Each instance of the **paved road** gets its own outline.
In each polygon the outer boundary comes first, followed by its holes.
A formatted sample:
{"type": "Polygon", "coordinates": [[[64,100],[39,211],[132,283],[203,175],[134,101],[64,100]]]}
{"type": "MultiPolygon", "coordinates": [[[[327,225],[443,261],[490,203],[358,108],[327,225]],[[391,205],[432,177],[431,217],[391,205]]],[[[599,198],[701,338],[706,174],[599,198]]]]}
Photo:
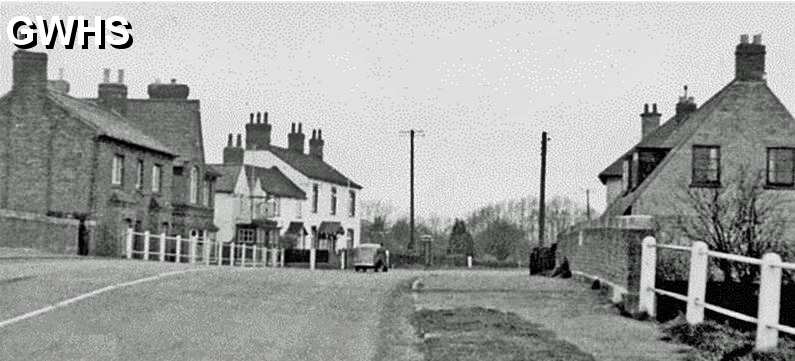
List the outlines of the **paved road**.
{"type": "MultiPolygon", "coordinates": [[[[107,292],[0,329],[0,359],[5,360],[361,360],[372,360],[375,350],[381,307],[389,290],[402,281],[413,277],[415,273],[394,271],[384,274],[286,269],[236,269],[211,266],[209,270],[178,275],[107,292]]],[[[0,321],[105,286],[165,272],[184,269],[188,266],[135,261],[68,260],[19,264],[0,263],[0,321]]]]}

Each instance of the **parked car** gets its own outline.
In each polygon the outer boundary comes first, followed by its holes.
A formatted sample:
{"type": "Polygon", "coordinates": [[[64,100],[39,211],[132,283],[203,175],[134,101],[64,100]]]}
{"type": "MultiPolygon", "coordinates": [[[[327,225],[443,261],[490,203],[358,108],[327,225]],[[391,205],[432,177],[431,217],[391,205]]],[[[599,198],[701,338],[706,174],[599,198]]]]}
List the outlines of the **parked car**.
{"type": "Polygon", "coordinates": [[[365,273],[368,269],[372,269],[376,272],[380,271],[387,272],[390,266],[389,257],[389,251],[387,250],[379,244],[366,243],[352,249],[352,261],[355,272],[364,271],[365,273]]]}

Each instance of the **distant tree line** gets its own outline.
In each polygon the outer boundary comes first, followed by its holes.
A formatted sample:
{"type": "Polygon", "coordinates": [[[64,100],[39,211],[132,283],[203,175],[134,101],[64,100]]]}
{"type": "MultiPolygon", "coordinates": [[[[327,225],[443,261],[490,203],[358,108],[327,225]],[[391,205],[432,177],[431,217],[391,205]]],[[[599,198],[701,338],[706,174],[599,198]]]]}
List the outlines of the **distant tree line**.
{"type": "MultiPolygon", "coordinates": [[[[421,235],[430,235],[433,243],[432,247],[434,254],[441,256],[448,255],[472,255],[480,259],[491,259],[521,263],[527,262],[530,247],[538,243],[538,201],[534,196],[493,203],[473,210],[466,216],[460,219],[444,216],[417,217],[415,221],[417,243],[421,235]]],[[[384,201],[363,202],[362,242],[381,243],[393,252],[404,254],[418,251],[419,244],[415,245],[414,250],[409,249],[410,229],[409,218],[404,215],[399,215],[394,206],[384,201]]],[[[586,210],[570,199],[563,197],[554,197],[547,200],[545,235],[546,244],[556,242],[558,233],[575,224],[586,220],[586,210]]]]}

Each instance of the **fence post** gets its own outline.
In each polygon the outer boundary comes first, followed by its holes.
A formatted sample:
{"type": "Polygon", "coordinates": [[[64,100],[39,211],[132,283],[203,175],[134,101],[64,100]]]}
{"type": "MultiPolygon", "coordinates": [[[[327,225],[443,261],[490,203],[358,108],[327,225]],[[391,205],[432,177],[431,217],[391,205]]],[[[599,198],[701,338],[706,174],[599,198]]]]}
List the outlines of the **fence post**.
{"type": "Polygon", "coordinates": [[[779,265],[782,261],[780,255],[773,253],[766,253],[762,258],[762,263],[760,266],[760,284],[758,300],[757,330],[756,335],[755,350],[767,350],[776,349],[778,342],[778,330],[770,326],[778,324],[779,320],[781,287],[782,277],[782,270],[779,265]]]}
{"type": "Polygon", "coordinates": [[[656,316],[656,295],[654,291],[655,285],[657,255],[656,242],[654,237],[648,236],[643,239],[641,251],[641,261],[639,293],[639,312],[644,312],[650,317],[656,316]]]}
{"type": "Polygon", "coordinates": [[[231,242],[229,248],[229,264],[230,266],[234,266],[234,263],[236,246],[234,242],[231,242]]]}
{"type": "Polygon", "coordinates": [[[132,259],[133,249],[133,241],[134,237],[133,232],[133,228],[128,226],[127,230],[126,239],[126,258],[128,259],[132,259]]]}
{"type": "Polygon", "coordinates": [[[177,235],[176,238],[176,248],[175,263],[181,263],[181,248],[182,242],[181,235],[177,235]]]}
{"type": "Polygon", "coordinates": [[[473,267],[473,260],[471,255],[468,255],[467,258],[467,268],[470,269],[473,267]]]}
{"type": "Polygon", "coordinates": [[[150,242],[150,233],[148,230],[144,232],[144,260],[149,260],[150,242]]]}
{"type": "Polygon", "coordinates": [[[245,243],[240,245],[241,251],[241,258],[240,256],[241,267],[245,267],[246,253],[247,247],[245,243]]]}
{"type": "Polygon", "coordinates": [[[691,249],[691,253],[688,285],[686,319],[689,324],[697,324],[703,321],[704,317],[708,261],[708,247],[706,243],[698,241],[693,243],[691,249]]]}
{"type": "Polygon", "coordinates": [[[340,268],[341,270],[345,270],[346,261],[347,255],[347,248],[341,251],[340,258],[340,268]]]}
{"type": "Polygon", "coordinates": [[[277,266],[277,250],[276,248],[272,248],[271,251],[271,266],[272,268],[276,268],[277,266]]]}
{"type": "Polygon", "coordinates": [[[204,238],[203,243],[203,249],[202,247],[203,253],[203,258],[205,265],[209,266],[210,264],[210,257],[212,244],[211,243],[207,238],[204,238]]]}
{"type": "Polygon", "coordinates": [[[197,238],[196,236],[190,236],[189,241],[189,263],[191,264],[195,264],[196,258],[197,238]]]}
{"type": "Polygon", "coordinates": [[[166,233],[164,232],[160,234],[159,241],[159,261],[164,263],[165,259],[166,237],[166,233]]]}
{"type": "Polygon", "coordinates": [[[279,261],[279,267],[284,267],[285,261],[285,249],[281,248],[277,248],[279,249],[275,249],[278,251],[279,261]]]}
{"type": "Polygon", "coordinates": [[[314,248],[310,248],[310,260],[309,258],[310,266],[310,270],[315,270],[316,266],[316,249],[314,248]]]}
{"type": "Polygon", "coordinates": [[[216,241],[218,241],[217,254],[217,262],[218,266],[222,266],[223,242],[217,240],[216,238],[216,241]]]}

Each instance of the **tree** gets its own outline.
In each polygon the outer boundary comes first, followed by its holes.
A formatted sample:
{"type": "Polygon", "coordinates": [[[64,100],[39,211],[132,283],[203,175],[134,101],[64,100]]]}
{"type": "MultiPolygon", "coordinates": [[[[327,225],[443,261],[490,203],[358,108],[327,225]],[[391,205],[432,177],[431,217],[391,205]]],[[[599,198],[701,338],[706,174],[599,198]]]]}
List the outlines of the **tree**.
{"type": "Polygon", "coordinates": [[[518,226],[513,223],[501,218],[497,218],[489,223],[483,231],[478,234],[479,241],[486,245],[486,252],[492,255],[501,261],[507,259],[514,251],[524,237],[524,233],[518,226]]]}
{"type": "Polygon", "coordinates": [[[471,234],[466,230],[466,223],[462,220],[456,219],[451,231],[447,249],[447,254],[459,254],[474,255],[474,240],[471,234]]]}
{"type": "MultiPolygon", "coordinates": [[[[728,184],[718,187],[706,188],[685,186],[684,196],[680,195],[678,201],[685,206],[679,213],[687,215],[677,217],[676,225],[679,231],[691,240],[704,242],[714,251],[759,258],[767,252],[776,252],[785,258],[789,257],[792,250],[783,237],[788,221],[785,215],[785,202],[775,194],[764,190],[765,175],[763,171],[754,172],[747,166],[741,166],[728,184]]],[[[713,257],[709,259],[723,272],[725,281],[731,279],[743,282],[754,282],[759,275],[759,267],[741,262],[734,262],[713,257]]]]}

